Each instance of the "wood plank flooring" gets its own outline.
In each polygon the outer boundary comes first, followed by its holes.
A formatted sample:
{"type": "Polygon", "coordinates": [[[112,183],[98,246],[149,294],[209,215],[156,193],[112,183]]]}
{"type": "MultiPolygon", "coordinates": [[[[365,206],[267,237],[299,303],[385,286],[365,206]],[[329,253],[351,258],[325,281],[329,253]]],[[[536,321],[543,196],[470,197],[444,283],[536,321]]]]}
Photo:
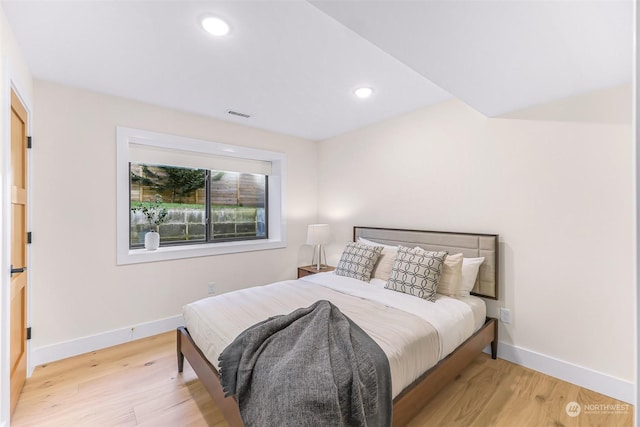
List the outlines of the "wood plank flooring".
{"type": "MultiPolygon", "coordinates": [[[[11,422],[12,427],[38,426],[43,427],[151,426],[156,427],[209,426],[226,426],[223,417],[186,362],[183,374],[177,374],[175,348],[175,331],[37,367],[32,377],[28,379],[11,422]]],[[[633,427],[633,407],[613,399],[502,360],[492,360],[486,355],[481,355],[431,402],[412,422],[409,426],[512,427],[588,427],[592,426],[613,427],[633,427]],[[581,414],[571,418],[564,409],[571,400],[581,404],[581,414]],[[621,405],[617,414],[609,407],[599,405],[621,405]]]]}

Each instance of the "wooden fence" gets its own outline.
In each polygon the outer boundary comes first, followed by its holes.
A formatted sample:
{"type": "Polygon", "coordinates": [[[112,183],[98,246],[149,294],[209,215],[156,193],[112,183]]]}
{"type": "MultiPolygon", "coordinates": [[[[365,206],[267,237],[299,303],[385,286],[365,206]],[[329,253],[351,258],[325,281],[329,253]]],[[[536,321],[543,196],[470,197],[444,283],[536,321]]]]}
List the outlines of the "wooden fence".
{"type": "MultiPolygon", "coordinates": [[[[265,207],[265,177],[260,175],[225,172],[218,178],[214,171],[213,176],[219,179],[212,181],[211,193],[212,197],[212,205],[236,206],[259,207],[265,207]]],[[[170,203],[173,197],[171,191],[159,191],[150,186],[141,185],[136,183],[131,183],[131,202],[155,202],[158,194],[165,203],[170,203]]],[[[175,199],[175,203],[196,204],[204,204],[206,199],[204,187],[175,199]]],[[[149,167],[155,173],[159,173],[157,168],[149,167]]],[[[142,169],[138,169],[135,173],[140,174],[142,169]]]]}

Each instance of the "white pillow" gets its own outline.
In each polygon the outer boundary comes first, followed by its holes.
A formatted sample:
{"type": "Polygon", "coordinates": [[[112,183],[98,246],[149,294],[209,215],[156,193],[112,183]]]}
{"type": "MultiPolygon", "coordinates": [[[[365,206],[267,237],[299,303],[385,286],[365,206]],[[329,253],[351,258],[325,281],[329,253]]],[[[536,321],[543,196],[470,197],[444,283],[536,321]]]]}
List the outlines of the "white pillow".
{"type": "Polygon", "coordinates": [[[441,274],[437,288],[437,293],[449,296],[456,296],[460,294],[460,290],[462,278],[463,254],[461,253],[457,253],[459,254],[447,255],[444,261],[442,274],[441,274]]]}
{"type": "Polygon", "coordinates": [[[485,257],[480,257],[476,258],[463,258],[462,269],[462,279],[460,285],[459,296],[469,296],[471,291],[475,285],[480,266],[484,261],[485,257]]]}
{"type": "Polygon", "coordinates": [[[363,244],[371,246],[382,246],[383,248],[382,252],[372,273],[371,277],[374,278],[384,280],[385,282],[389,280],[395,259],[397,255],[398,247],[396,246],[392,246],[374,242],[360,237],[358,237],[357,242],[363,244]]]}

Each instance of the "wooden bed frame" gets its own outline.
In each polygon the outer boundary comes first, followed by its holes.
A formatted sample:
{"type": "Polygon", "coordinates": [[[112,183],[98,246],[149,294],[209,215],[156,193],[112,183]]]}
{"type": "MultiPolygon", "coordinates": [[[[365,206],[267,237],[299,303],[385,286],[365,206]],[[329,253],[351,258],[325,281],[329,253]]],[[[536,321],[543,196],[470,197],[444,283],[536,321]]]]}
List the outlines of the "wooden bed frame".
{"type": "MultiPolygon", "coordinates": [[[[487,318],[483,326],[455,350],[401,392],[393,401],[393,415],[392,422],[394,427],[406,426],[437,393],[449,383],[490,344],[491,348],[491,357],[496,360],[498,341],[498,323],[496,318],[487,318]]],[[[177,332],[177,349],[178,371],[182,373],[185,357],[221,411],[230,427],[244,427],[237,402],[233,397],[225,398],[220,382],[218,371],[207,359],[195,343],[185,327],[178,327],[177,332]]],[[[435,233],[439,238],[443,235],[460,236],[477,236],[494,238],[493,256],[489,257],[492,261],[489,267],[494,275],[493,280],[494,287],[493,294],[485,297],[497,298],[497,254],[498,246],[497,235],[473,235],[466,233],[447,233],[361,227],[354,227],[354,240],[359,236],[376,241],[383,240],[375,238],[378,233],[388,231],[418,233],[435,233]],[[368,233],[373,233],[373,237],[368,233]]],[[[454,239],[455,245],[447,245],[456,248],[459,241],[454,239]]],[[[429,246],[429,243],[419,242],[420,246],[429,246]]],[[[412,239],[407,242],[414,243],[412,239]]]]}

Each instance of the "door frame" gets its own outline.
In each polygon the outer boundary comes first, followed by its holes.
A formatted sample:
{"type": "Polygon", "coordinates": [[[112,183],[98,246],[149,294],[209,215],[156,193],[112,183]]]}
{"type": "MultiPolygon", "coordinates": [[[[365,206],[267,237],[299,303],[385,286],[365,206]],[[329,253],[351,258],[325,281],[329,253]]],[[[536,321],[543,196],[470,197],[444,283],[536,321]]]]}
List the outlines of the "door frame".
{"type": "MultiPolygon", "coordinates": [[[[27,134],[31,136],[32,122],[32,108],[30,100],[25,97],[26,91],[20,90],[19,84],[12,78],[10,61],[6,57],[2,59],[3,80],[1,87],[0,99],[2,116],[0,120],[0,227],[1,235],[5,236],[0,243],[0,390],[0,427],[10,424],[10,355],[9,351],[10,335],[10,272],[10,240],[6,237],[11,235],[11,162],[11,91],[13,91],[22,103],[28,114],[27,129],[27,134]]],[[[27,275],[27,324],[30,324],[31,293],[30,288],[31,278],[27,275]]],[[[30,367],[31,351],[30,342],[27,342],[27,378],[31,375],[33,369],[30,367]]],[[[31,224],[31,190],[27,195],[27,223],[31,224]]],[[[27,184],[31,185],[31,167],[27,169],[27,184]]],[[[31,166],[31,153],[28,149],[26,163],[31,166]]],[[[27,250],[28,265],[30,262],[30,246],[27,250]]]]}

